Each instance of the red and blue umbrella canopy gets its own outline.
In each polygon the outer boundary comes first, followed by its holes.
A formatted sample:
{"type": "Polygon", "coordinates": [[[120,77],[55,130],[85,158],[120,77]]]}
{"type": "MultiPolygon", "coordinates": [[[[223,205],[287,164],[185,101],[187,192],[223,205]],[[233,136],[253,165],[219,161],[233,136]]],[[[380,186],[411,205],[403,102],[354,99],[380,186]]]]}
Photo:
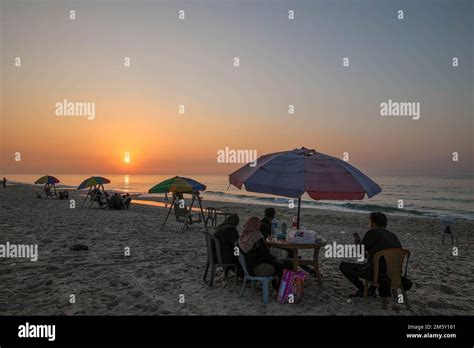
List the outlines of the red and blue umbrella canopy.
{"type": "Polygon", "coordinates": [[[255,165],[249,163],[236,171],[229,175],[229,183],[241,189],[244,184],[247,191],[271,194],[295,198],[299,198],[306,192],[312,198],[316,200],[362,200],[366,194],[369,198],[383,191],[375,182],[356,168],[343,160],[305,148],[289,151],[281,152],[265,155],[258,158],[255,165]]]}
{"type": "Polygon", "coordinates": [[[35,181],[35,184],[55,184],[60,182],[60,180],[53,176],[47,175],[44,176],[35,181]]]}
{"type": "Polygon", "coordinates": [[[161,182],[149,189],[148,193],[167,193],[171,192],[178,193],[190,193],[200,191],[204,191],[206,188],[206,186],[192,179],[183,177],[175,176],[175,177],[165,180],[161,182]]]}
{"type": "Polygon", "coordinates": [[[106,178],[97,176],[91,176],[83,181],[78,187],[78,190],[95,186],[97,185],[106,184],[110,183],[110,180],[106,178]]]}

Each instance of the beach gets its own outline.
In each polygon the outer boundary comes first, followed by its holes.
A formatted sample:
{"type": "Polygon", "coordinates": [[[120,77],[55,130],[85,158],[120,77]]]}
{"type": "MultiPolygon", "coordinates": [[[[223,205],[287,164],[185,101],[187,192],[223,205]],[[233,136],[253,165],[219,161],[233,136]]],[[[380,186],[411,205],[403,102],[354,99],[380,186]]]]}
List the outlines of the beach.
{"type": "MultiPolygon", "coordinates": [[[[408,295],[412,309],[408,311],[403,304],[397,309],[381,310],[380,299],[366,298],[348,299],[348,294],[355,290],[339,271],[340,261],[354,261],[337,258],[325,258],[322,249],[319,258],[323,285],[318,284],[315,278],[308,276],[305,282],[303,300],[297,304],[280,304],[273,298],[267,306],[262,303],[262,295],[259,290],[248,288],[244,297],[239,297],[240,285],[236,286],[234,278],[225,279],[219,271],[212,289],[202,280],[206,263],[206,250],[202,224],[194,224],[181,233],[182,225],[171,215],[165,230],[159,231],[167,212],[164,208],[132,203],[130,210],[119,211],[85,207],[81,208],[83,197],[79,191],[70,190],[70,198],[76,200],[76,207],[72,209],[69,201],[50,199],[37,199],[35,193],[41,189],[30,185],[15,184],[0,190],[0,243],[38,244],[38,259],[35,263],[27,259],[11,258],[0,258],[0,315],[471,315],[474,311],[474,291],[472,245],[473,221],[456,221],[452,228],[459,233],[459,255],[454,257],[450,239],[441,246],[441,223],[434,218],[388,215],[388,228],[398,236],[404,248],[411,252],[407,276],[414,284],[408,295]],[[69,250],[76,244],[86,245],[89,250],[69,250]]],[[[308,209],[303,209],[301,219],[304,225],[315,231],[329,243],[353,243],[353,233],[357,232],[362,236],[368,228],[368,214],[308,209]]],[[[212,206],[220,210],[240,214],[240,229],[246,216],[263,216],[264,206],[204,200],[204,207],[212,206]]],[[[277,206],[277,220],[289,223],[296,210],[277,206]]]]}

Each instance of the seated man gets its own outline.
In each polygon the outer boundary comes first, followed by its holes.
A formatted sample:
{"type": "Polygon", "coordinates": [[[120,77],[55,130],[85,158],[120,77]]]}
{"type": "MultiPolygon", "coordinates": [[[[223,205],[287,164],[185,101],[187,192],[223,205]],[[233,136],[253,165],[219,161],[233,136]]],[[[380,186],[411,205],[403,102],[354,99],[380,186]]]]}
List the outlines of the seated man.
{"type": "Polygon", "coordinates": [[[267,239],[267,237],[271,237],[272,231],[272,221],[275,217],[276,212],[274,208],[266,208],[264,212],[264,216],[260,221],[260,231],[265,239],[267,239]]]}
{"type": "MultiPolygon", "coordinates": [[[[374,254],[382,250],[393,248],[402,248],[401,243],[395,234],[386,229],[387,221],[385,214],[378,212],[372,212],[370,215],[369,229],[365,234],[361,241],[355,240],[356,244],[363,244],[365,251],[368,255],[367,263],[360,263],[342,262],[339,267],[341,271],[348,280],[357,287],[357,292],[349,297],[363,297],[364,293],[364,283],[358,278],[369,280],[373,280],[373,258],[374,254]]],[[[385,260],[381,257],[379,268],[379,295],[382,297],[390,297],[391,293],[389,285],[389,280],[386,275],[386,265],[385,260]]],[[[368,293],[372,296],[376,296],[375,292],[375,288],[371,286],[368,293]]]]}

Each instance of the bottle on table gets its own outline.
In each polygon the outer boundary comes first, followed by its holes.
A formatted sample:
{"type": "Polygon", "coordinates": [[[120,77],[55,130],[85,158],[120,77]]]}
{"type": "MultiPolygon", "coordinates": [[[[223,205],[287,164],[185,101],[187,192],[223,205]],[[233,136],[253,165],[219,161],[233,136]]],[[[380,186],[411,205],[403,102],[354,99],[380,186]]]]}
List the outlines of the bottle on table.
{"type": "Polygon", "coordinates": [[[296,215],[294,215],[292,221],[292,229],[297,229],[298,221],[298,219],[296,215]]]}

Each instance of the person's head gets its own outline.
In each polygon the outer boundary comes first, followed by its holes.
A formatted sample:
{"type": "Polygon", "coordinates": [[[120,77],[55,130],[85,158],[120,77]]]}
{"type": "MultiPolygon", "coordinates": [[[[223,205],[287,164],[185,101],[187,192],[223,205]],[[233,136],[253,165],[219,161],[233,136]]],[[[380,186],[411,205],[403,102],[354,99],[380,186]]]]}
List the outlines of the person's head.
{"type": "Polygon", "coordinates": [[[385,228],[387,225],[387,219],[385,215],[381,212],[374,212],[370,213],[369,225],[371,229],[376,228],[385,228]]]}
{"type": "Polygon", "coordinates": [[[266,218],[271,221],[272,220],[274,219],[276,212],[274,208],[266,208],[264,212],[265,216],[265,218],[266,218]]]}
{"type": "Polygon", "coordinates": [[[227,216],[222,224],[229,224],[236,227],[238,226],[240,220],[238,214],[232,214],[228,216],[227,216]]]}
{"type": "Polygon", "coordinates": [[[260,228],[260,221],[258,217],[248,217],[243,226],[243,230],[247,232],[259,232],[260,228]]]}

